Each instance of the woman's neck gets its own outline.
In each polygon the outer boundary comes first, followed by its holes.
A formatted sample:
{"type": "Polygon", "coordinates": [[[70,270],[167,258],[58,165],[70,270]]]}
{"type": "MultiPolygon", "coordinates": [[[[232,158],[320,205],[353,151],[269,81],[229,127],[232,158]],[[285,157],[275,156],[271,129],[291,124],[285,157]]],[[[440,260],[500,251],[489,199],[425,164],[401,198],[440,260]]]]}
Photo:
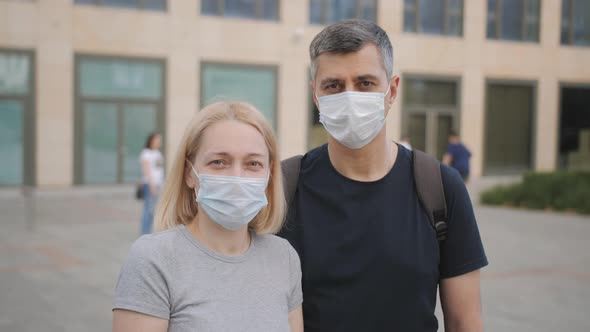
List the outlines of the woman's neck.
{"type": "Polygon", "coordinates": [[[230,231],[225,229],[213,221],[203,213],[198,213],[191,223],[186,226],[192,235],[200,242],[210,249],[221,254],[228,256],[238,256],[243,254],[249,249],[251,242],[251,237],[247,225],[236,231],[230,231]]]}

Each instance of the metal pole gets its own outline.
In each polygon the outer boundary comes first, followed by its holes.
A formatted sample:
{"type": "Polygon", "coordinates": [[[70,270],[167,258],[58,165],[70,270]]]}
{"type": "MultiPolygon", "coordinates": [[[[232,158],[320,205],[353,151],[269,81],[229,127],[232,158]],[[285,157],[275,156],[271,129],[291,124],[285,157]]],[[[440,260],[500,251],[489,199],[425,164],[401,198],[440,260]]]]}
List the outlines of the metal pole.
{"type": "Polygon", "coordinates": [[[34,191],[34,187],[26,185],[22,187],[22,191],[24,199],[24,213],[26,230],[31,232],[35,230],[36,226],[36,200],[34,191]]]}

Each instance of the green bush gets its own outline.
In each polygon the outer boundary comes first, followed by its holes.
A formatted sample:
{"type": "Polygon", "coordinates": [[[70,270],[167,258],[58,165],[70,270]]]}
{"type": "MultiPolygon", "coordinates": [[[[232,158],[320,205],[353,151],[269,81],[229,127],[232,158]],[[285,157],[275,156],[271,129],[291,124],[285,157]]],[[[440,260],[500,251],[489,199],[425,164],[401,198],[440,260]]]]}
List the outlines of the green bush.
{"type": "Polygon", "coordinates": [[[481,203],[491,205],[503,205],[516,206],[534,209],[551,209],[559,211],[573,211],[584,214],[590,214],[590,172],[569,172],[537,173],[534,172],[525,174],[521,183],[505,186],[498,186],[486,191],[481,194],[481,203]]]}

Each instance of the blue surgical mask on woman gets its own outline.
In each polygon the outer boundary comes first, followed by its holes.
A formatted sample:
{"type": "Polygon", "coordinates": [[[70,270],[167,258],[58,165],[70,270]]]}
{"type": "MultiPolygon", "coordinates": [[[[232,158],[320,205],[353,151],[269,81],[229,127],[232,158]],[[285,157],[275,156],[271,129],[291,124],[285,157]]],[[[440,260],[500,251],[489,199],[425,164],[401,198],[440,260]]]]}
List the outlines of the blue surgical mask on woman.
{"type": "Polygon", "coordinates": [[[268,203],[266,195],[266,189],[269,178],[252,178],[203,174],[198,174],[191,164],[192,170],[199,180],[199,191],[195,187],[196,200],[200,205],[208,216],[215,222],[227,230],[234,231],[238,230],[249,223],[268,203]]]}

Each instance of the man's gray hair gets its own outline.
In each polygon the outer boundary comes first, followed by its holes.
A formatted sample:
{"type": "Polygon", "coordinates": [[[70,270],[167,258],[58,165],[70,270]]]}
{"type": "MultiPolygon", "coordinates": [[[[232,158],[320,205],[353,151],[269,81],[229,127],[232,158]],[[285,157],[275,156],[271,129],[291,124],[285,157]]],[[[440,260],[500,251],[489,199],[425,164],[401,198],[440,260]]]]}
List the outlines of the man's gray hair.
{"type": "Polygon", "coordinates": [[[318,56],[324,53],[328,53],[345,54],[358,51],[370,42],[377,47],[381,55],[388,79],[391,79],[393,75],[393,48],[385,31],[376,24],[370,21],[357,19],[351,19],[338,22],[328,26],[321,31],[313,40],[310,45],[311,74],[314,81],[317,70],[317,65],[316,61],[318,56]]]}

